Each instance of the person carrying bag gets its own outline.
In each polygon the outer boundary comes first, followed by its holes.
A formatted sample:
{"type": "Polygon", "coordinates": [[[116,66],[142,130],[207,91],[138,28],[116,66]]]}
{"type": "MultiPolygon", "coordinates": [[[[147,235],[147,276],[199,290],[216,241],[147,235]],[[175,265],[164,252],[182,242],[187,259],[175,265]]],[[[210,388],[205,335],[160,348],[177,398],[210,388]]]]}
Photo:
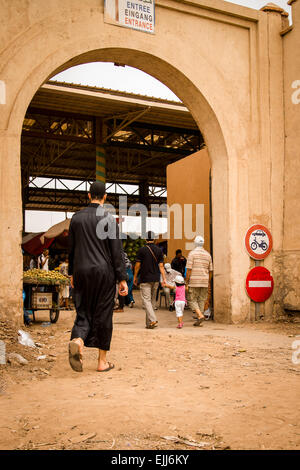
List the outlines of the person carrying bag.
{"type": "Polygon", "coordinates": [[[163,261],[163,253],[161,249],[154,244],[154,234],[150,230],[147,234],[146,245],[138,250],[134,275],[134,284],[138,286],[138,275],[139,277],[139,283],[142,301],[146,316],[146,329],[154,329],[158,323],[155,313],[156,294],[161,275],[163,280],[162,285],[166,283],[163,261]]]}

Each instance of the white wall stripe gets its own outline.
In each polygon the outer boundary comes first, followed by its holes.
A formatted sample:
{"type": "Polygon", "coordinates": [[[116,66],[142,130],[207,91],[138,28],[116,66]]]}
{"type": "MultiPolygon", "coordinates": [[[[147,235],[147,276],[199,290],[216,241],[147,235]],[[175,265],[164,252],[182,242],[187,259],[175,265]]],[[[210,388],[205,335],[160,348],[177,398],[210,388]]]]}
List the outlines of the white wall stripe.
{"type": "Polygon", "coordinates": [[[6,85],[4,81],[0,80],[0,104],[5,105],[6,103],[6,85]]]}
{"type": "Polygon", "coordinates": [[[271,281],[249,281],[249,288],[252,287],[260,288],[267,287],[272,287],[272,285],[271,281]]]}

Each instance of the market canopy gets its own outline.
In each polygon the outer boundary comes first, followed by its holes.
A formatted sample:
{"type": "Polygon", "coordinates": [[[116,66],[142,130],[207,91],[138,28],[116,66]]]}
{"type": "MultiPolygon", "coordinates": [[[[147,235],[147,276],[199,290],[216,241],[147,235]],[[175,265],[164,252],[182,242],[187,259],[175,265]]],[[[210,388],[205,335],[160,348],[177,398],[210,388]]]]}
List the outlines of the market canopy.
{"type": "Polygon", "coordinates": [[[41,235],[40,240],[43,245],[47,240],[52,239],[54,239],[58,237],[66,237],[68,236],[71,219],[65,219],[65,220],[52,226],[49,230],[41,235]]]}
{"type": "Polygon", "coordinates": [[[38,256],[46,249],[50,247],[54,240],[54,238],[48,238],[44,240],[44,242],[41,241],[41,236],[43,235],[43,231],[38,233],[30,233],[23,237],[22,242],[22,249],[28,253],[29,254],[34,256],[38,256]]]}
{"type": "Polygon", "coordinates": [[[54,242],[58,244],[61,248],[67,249],[67,240],[69,229],[71,219],[66,219],[61,222],[50,227],[48,231],[44,232],[35,233],[31,233],[24,236],[22,240],[22,249],[31,255],[35,256],[39,256],[44,250],[49,248],[54,242]]]}

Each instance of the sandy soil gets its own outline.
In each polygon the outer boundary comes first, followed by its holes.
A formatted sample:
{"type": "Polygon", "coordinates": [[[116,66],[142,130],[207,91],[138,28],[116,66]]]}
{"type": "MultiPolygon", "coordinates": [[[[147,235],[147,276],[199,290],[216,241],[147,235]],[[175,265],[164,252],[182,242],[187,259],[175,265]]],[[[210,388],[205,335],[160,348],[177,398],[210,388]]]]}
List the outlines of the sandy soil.
{"type": "Polygon", "coordinates": [[[292,344],[299,334],[299,323],[259,323],[248,325],[221,325],[208,320],[201,329],[193,327],[192,313],[187,309],[182,330],[176,329],[175,313],[162,309],[158,311],[159,328],[150,331],[144,328],[144,315],[138,296],[136,307],[114,315],[114,333],[109,360],[115,363],[115,369],[105,374],[96,372],[97,349],[85,349],[84,373],[73,372],[69,366],[67,347],[75,312],[64,311],[56,324],[45,326],[42,322],[48,322],[48,316],[42,313],[37,316],[37,322],[27,329],[40,347],[35,349],[16,344],[16,330],[3,323],[0,329],[0,339],[5,339],[7,352],[18,352],[30,362],[26,365],[8,364],[0,366],[0,449],[189,449],[300,449],[299,412],[299,384],[300,366],[292,363],[292,344]],[[40,355],[46,355],[46,359],[36,360],[40,355]]]}

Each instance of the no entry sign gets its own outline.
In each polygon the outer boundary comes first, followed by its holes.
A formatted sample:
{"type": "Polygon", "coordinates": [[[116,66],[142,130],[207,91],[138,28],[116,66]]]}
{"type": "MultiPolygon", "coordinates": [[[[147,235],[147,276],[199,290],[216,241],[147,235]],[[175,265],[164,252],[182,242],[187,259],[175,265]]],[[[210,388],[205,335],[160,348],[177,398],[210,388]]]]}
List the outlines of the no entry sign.
{"type": "Polygon", "coordinates": [[[272,250],[273,241],[272,240],[272,236],[270,232],[267,228],[262,225],[256,224],[249,228],[246,235],[245,240],[245,246],[248,253],[253,259],[260,260],[266,258],[272,250]]]}
{"type": "Polygon", "coordinates": [[[274,283],[273,279],[270,273],[270,271],[263,267],[259,266],[252,269],[249,273],[246,280],[246,289],[249,296],[254,302],[263,302],[267,300],[271,295],[273,291],[274,283]]]}

